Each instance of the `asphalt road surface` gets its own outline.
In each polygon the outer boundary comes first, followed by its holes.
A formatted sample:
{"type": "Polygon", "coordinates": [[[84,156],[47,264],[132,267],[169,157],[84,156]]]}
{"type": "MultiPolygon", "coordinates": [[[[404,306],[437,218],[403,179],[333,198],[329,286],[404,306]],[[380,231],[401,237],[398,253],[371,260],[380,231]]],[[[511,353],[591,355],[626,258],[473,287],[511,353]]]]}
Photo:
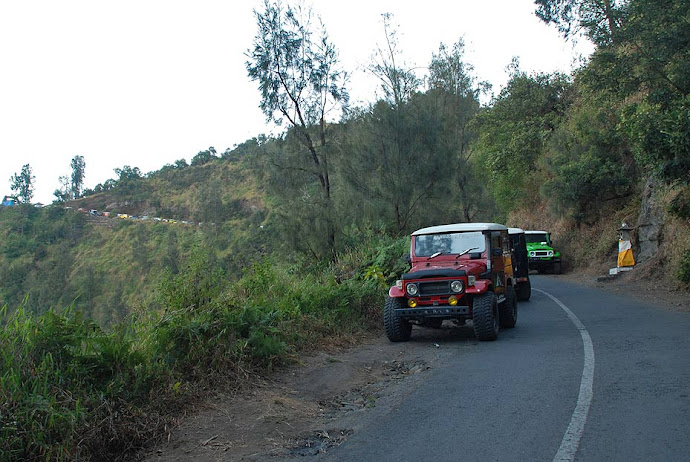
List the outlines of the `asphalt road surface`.
{"type": "Polygon", "coordinates": [[[459,341],[445,343],[442,367],[437,367],[395,404],[367,421],[342,444],[312,459],[327,461],[543,461],[567,460],[588,461],[690,461],[690,315],[569,283],[554,277],[532,276],[532,300],[520,303],[517,327],[500,331],[499,339],[494,342],[459,341]]]}

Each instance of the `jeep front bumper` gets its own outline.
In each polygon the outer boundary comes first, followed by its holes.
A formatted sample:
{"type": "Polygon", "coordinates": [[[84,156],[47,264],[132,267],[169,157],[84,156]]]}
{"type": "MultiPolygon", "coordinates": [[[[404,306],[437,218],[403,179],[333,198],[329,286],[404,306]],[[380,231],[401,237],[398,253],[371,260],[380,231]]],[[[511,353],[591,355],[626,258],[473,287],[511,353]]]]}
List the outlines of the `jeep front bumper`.
{"type": "Polygon", "coordinates": [[[439,305],[435,306],[418,306],[414,308],[406,308],[396,309],[395,312],[398,316],[409,318],[422,317],[455,317],[468,316],[470,312],[469,306],[460,306],[439,305]]]}

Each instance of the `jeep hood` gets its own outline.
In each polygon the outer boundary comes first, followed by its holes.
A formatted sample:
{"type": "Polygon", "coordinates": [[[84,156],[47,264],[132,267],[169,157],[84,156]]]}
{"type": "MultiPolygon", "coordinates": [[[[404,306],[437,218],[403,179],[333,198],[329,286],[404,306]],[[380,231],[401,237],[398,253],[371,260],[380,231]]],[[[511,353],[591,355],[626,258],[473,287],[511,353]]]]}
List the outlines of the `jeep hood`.
{"type": "Polygon", "coordinates": [[[549,250],[553,250],[553,248],[549,246],[544,244],[534,243],[527,243],[526,246],[527,250],[530,251],[549,250]]]}
{"type": "Polygon", "coordinates": [[[407,279],[415,278],[436,277],[452,277],[454,272],[459,272],[464,270],[467,275],[471,274],[477,276],[486,271],[486,262],[483,260],[470,260],[472,261],[461,260],[456,266],[454,261],[424,262],[415,262],[407,274],[406,272],[407,279]],[[443,276],[444,272],[448,276],[443,276]]]}

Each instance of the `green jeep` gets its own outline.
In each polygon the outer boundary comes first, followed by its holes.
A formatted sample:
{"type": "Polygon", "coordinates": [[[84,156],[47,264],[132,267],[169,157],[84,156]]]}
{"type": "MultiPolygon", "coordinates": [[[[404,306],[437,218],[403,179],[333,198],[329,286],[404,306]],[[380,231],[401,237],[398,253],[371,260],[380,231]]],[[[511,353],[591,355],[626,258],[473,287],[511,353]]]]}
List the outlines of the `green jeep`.
{"type": "Polygon", "coordinates": [[[545,231],[528,230],[524,232],[529,261],[529,270],[536,270],[541,273],[544,272],[549,272],[557,274],[561,273],[561,254],[553,249],[549,232],[545,231]]]}

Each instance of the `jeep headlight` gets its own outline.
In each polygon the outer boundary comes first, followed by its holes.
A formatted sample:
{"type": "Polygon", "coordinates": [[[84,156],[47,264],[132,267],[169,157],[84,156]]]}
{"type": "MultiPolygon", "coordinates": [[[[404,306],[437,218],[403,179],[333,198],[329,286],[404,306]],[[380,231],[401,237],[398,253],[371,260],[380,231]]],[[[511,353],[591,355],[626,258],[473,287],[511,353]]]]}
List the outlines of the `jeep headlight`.
{"type": "Polygon", "coordinates": [[[419,291],[417,284],[412,283],[408,283],[406,287],[406,291],[408,295],[413,296],[417,295],[419,291]]]}
{"type": "Polygon", "coordinates": [[[548,251],[547,254],[548,257],[553,257],[554,252],[552,251],[548,251]]]}
{"type": "Polygon", "coordinates": [[[534,251],[530,251],[529,254],[530,257],[534,257],[536,256],[536,252],[534,251]]]}
{"type": "Polygon", "coordinates": [[[453,292],[456,293],[461,293],[464,289],[464,285],[462,281],[460,280],[455,280],[450,283],[450,287],[453,292]]]}

